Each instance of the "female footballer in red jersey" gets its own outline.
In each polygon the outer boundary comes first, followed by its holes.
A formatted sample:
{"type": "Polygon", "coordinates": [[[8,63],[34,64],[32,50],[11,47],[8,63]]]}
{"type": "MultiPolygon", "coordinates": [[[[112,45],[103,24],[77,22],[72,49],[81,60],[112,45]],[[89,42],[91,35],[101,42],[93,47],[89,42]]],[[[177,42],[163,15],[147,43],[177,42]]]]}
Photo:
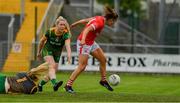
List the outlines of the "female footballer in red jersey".
{"type": "Polygon", "coordinates": [[[112,27],[116,21],[118,17],[117,13],[112,9],[107,6],[105,8],[105,15],[103,16],[97,16],[85,19],[80,20],[76,22],[71,25],[71,28],[79,24],[86,24],[85,28],[83,30],[79,36],[77,40],[77,51],[79,55],[79,61],[78,66],[71,75],[65,87],[64,87],[66,91],[70,93],[74,93],[74,90],[72,89],[72,85],[75,80],[79,75],[82,71],[84,71],[86,67],[88,62],[88,58],[89,54],[93,56],[95,58],[100,62],[100,65],[101,79],[99,83],[103,86],[107,88],[108,90],[113,91],[113,89],[108,83],[106,79],[106,58],[103,51],[95,41],[95,38],[100,35],[99,34],[102,30],[104,28],[105,24],[112,27]]]}

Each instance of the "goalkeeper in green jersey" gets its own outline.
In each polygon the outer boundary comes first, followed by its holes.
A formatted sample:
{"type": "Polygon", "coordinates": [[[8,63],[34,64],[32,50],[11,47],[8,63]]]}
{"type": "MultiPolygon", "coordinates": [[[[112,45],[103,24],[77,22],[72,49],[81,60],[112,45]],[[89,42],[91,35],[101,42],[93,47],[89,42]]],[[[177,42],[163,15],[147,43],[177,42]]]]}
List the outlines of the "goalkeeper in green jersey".
{"type": "Polygon", "coordinates": [[[53,90],[56,91],[57,91],[59,87],[63,84],[63,81],[57,81],[56,78],[56,73],[58,66],[59,61],[61,54],[62,51],[64,46],[65,45],[67,52],[68,62],[70,65],[71,59],[71,52],[70,41],[71,35],[69,25],[65,18],[64,18],[61,16],[59,16],[56,21],[55,23],[55,27],[51,28],[44,34],[40,40],[40,42],[38,48],[37,57],[40,59],[42,56],[44,60],[50,64],[50,68],[49,72],[39,84],[39,86],[38,87],[40,92],[43,91],[43,85],[44,85],[50,80],[53,85],[53,90]]]}
{"type": "Polygon", "coordinates": [[[49,65],[48,63],[44,63],[39,66],[30,70],[31,71],[25,72],[20,72],[15,75],[17,76],[8,76],[0,75],[0,94],[7,93],[20,93],[29,94],[33,94],[37,92],[38,82],[38,81],[43,74],[46,75],[49,69],[49,65]]]}

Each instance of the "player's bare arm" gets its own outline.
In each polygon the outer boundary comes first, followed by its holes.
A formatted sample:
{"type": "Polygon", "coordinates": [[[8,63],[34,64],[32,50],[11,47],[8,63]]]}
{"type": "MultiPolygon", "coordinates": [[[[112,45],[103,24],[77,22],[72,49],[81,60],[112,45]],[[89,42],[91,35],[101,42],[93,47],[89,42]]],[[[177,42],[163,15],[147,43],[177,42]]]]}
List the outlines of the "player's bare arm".
{"type": "Polygon", "coordinates": [[[41,51],[47,39],[46,36],[42,35],[44,36],[40,39],[40,43],[39,43],[37,55],[38,59],[42,58],[41,57],[41,51]]]}
{"type": "Polygon", "coordinates": [[[65,40],[65,44],[67,52],[68,60],[68,64],[72,63],[71,62],[71,49],[70,45],[71,41],[72,40],[69,39],[65,40]]]}
{"type": "Polygon", "coordinates": [[[94,30],[95,29],[91,26],[89,26],[86,28],[85,29],[83,33],[83,36],[81,41],[81,45],[84,45],[85,44],[85,40],[87,35],[89,32],[94,30]]]}
{"type": "Polygon", "coordinates": [[[83,19],[76,22],[72,24],[71,24],[70,28],[72,28],[78,25],[79,24],[84,24],[90,21],[92,18],[85,18],[87,19],[83,19]]]}

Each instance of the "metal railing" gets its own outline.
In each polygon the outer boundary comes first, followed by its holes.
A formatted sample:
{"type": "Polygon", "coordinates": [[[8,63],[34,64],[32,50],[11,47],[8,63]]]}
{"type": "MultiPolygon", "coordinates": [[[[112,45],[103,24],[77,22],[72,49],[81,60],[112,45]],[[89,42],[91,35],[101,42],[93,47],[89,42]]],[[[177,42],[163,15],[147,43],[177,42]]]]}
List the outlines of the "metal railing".
{"type": "Polygon", "coordinates": [[[47,9],[45,14],[37,31],[37,34],[36,34],[38,38],[36,39],[39,39],[42,35],[42,34],[46,32],[47,29],[53,26],[55,21],[61,10],[63,6],[64,2],[64,0],[50,0],[50,2],[47,9]]]}
{"type": "Polygon", "coordinates": [[[138,31],[127,24],[119,20],[117,22],[120,26],[121,28],[126,30],[127,31],[129,36],[131,36],[131,31],[134,30],[134,39],[136,40],[134,40],[136,44],[157,44],[157,41],[154,40],[149,37],[143,33],[138,31]]]}
{"type": "Polygon", "coordinates": [[[143,53],[150,54],[148,53],[153,54],[179,54],[180,52],[179,53],[180,49],[180,46],[176,45],[155,45],[143,44],[145,45],[141,44],[133,44],[135,45],[131,44],[114,44],[100,43],[100,45],[99,43],[100,47],[102,47],[105,52],[109,52],[122,53],[143,53]]]}
{"type": "MultiPolygon", "coordinates": [[[[10,43],[7,41],[2,41],[4,42],[0,42],[0,72],[1,70],[4,66],[6,66],[5,63],[8,57],[8,62],[16,64],[17,67],[21,68],[25,67],[23,66],[28,64],[26,63],[28,59],[28,62],[32,61],[31,60],[32,54],[31,49],[30,49],[26,47],[30,47],[32,44],[33,43],[21,42],[10,42],[10,43]],[[8,45],[11,45],[12,46],[10,50],[11,54],[10,56],[8,52],[8,50],[7,52],[8,48],[8,45]],[[25,51],[27,52],[22,52],[25,51]],[[7,56],[9,55],[9,57],[7,56]]],[[[9,65],[8,64],[8,68],[10,68],[14,65],[9,65]]]]}
{"type": "MultiPolygon", "coordinates": [[[[134,44],[157,44],[157,41],[154,40],[149,37],[143,33],[138,31],[127,24],[119,20],[118,19],[117,24],[119,27],[119,29],[124,31],[128,37],[129,38],[125,38],[126,42],[128,40],[130,44],[132,39],[133,38],[134,40],[133,39],[134,44]],[[132,36],[132,29],[134,33],[133,37],[132,36]]],[[[88,13],[81,9],[77,9],[77,15],[83,18],[90,17],[89,13],[88,13]]],[[[112,28],[107,26],[106,25],[104,31],[108,33],[112,33],[116,31],[112,28]]],[[[115,33],[117,34],[112,36],[115,36],[112,38],[117,38],[115,39],[121,38],[121,34],[115,33]]]]}
{"type": "MultiPolygon", "coordinates": [[[[103,43],[99,43],[100,47],[102,48],[105,53],[135,53],[148,54],[180,54],[179,52],[180,48],[180,46],[172,45],[148,45],[134,44],[136,45],[128,44],[115,44],[103,43]],[[132,47],[135,50],[132,52],[132,47]]],[[[4,63],[6,59],[8,54],[7,49],[8,48],[7,46],[8,42],[0,42],[0,69],[2,68],[4,63]]],[[[31,47],[33,47],[30,55],[26,56],[28,55],[21,55],[22,58],[25,58],[29,60],[29,61],[34,60],[33,55],[34,57],[34,50],[35,50],[34,46],[31,47]]],[[[71,44],[72,52],[76,52],[76,43],[73,43],[71,44]]],[[[22,60],[15,59],[10,62],[19,62],[22,60]]],[[[35,43],[29,43],[31,44],[23,43],[21,44],[24,45],[22,44],[27,45],[35,45],[35,43]]],[[[22,46],[22,51],[28,48],[23,48],[22,46]]],[[[13,52],[16,53],[21,53],[19,52],[13,52]]],[[[12,42],[11,45],[13,44],[12,42]]],[[[66,51],[65,48],[64,50],[66,51]]],[[[19,41],[18,43],[20,43],[19,41]]],[[[37,43],[36,44],[37,46],[37,43]]]]}
{"type": "MultiPolygon", "coordinates": [[[[143,44],[145,45],[141,44],[116,44],[112,43],[114,44],[108,43],[98,43],[101,48],[102,48],[104,52],[111,53],[137,53],[152,54],[180,54],[180,46],[176,45],[155,45],[143,44]],[[133,52],[132,50],[133,48],[133,52]],[[172,52],[169,52],[170,51],[172,52]]],[[[76,52],[76,44],[74,41],[72,44],[71,42],[71,46],[72,52],[76,52]]],[[[33,50],[32,52],[33,54],[34,49],[35,48],[31,49],[33,50]]],[[[32,45],[35,45],[34,42],[32,45]]],[[[35,46],[31,46],[33,47],[35,46]]],[[[36,44],[37,46],[37,43],[36,44]]]]}
{"type": "Polygon", "coordinates": [[[13,41],[14,36],[13,38],[14,32],[14,25],[13,27],[15,20],[14,15],[12,15],[11,18],[11,20],[8,26],[8,43],[9,41],[8,46],[8,50],[7,50],[9,54],[10,49],[12,45],[11,44],[13,41]]]}
{"type": "Polygon", "coordinates": [[[9,1],[9,0],[7,2],[3,0],[0,0],[0,12],[3,13],[7,13],[18,14],[20,17],[20,26],[22,24],[25,16],[25,4],[26,0],[13,0],[9,1]]]}
{"type": "Polygon", "coordinates": [[[2,14],[1,12],[0,16],[6,16],[10,17],[10,21],[8,25],[8,32],[7,39],[8,43],[7,46],[8,44],[7,52],[9,52],[11,47],[11,43],[13,42],[14,34],[14,25],[15,19],[14,14],[2,14]]]}

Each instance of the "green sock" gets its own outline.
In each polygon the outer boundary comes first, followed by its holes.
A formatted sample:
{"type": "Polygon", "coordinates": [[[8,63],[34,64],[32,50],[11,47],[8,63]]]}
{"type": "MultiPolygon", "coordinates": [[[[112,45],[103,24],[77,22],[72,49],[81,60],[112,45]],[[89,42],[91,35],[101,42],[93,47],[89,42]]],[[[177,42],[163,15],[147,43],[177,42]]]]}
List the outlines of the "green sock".
{"type": "Polygon", "coordinates": [[[51,82],[54,86],[56,83],[56,79],[51,79],[51,82]]]}
{"type": "Polygon", "coordinates": [[[45,85],[47,82],[43,80],[40,80],[42,81],[38,84],[41,86],[45,85]]]}

